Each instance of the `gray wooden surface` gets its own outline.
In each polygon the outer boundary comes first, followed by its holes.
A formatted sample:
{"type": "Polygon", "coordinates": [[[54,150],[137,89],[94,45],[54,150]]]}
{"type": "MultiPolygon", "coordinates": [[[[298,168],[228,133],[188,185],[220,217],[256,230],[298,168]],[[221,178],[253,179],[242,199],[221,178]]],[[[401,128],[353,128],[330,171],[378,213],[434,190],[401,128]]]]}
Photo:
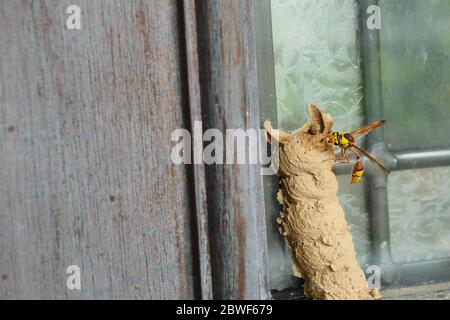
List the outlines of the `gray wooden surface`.
{"type": "MultiPolygon", "coordinates": [[[[194,284],[196,268],[192,256],[191,228],[192,218],[188,167],[172,165],[170,158],[172,129],[187,126],[185,87],[182,78],[181,53],[178,37],[180,32],[179,5],[175,0],[155,1],[146,0],[62,1],[57,0],[27,1],[0,0],[0,298],[57,298],[193,298],[198,290],[194,284]],[[65,30],[65,9],[70,4],[80,4],[82,11],[82,31],[65,30]],[[73,263],[81,267],[82,291],[66,290],[66,268],[73,263]]],[[[230,74],[223,79],[230,83],[237,80],[238,95],[243,103],[242,81],[230,74]]],[[[225,50],[224,62],[232,62],[241,58],[233,52],[225,50]]],[[[237,21],[229,20],[222,23],[235,28],[243,27],[239,16],[237,21]]],[[[241,219],[246,213],[240,210],[231,219],[241,219]]],[[[244,190],[249,186],[234,185],[233,192],[244,190]]],[[[239,225],[243,233],[251,229],[253,225],[239,225]]],[[[246,199],[235,199],[245,205],[246,199]]],[[[229,205],[227,198],[221,205],[229,205]]]]}
{"type": "MultiPolygon", "coordinates": [[[[268,297],[267,241],[263,197],[262,178],[259,165],[230,165],[211,165],[206,168],[207,201],[209,216],[213,294],[213,298],[226,299],[263,299],[268,297]]],[[[197,10],[199,25],[200,78],[203,106],[204,129],[219,128],[223,133],[225,129],[260,129],[260,102],[258,78],[258,62],[256,57],[255,28],[255,15],[258,11],[255,6],[258,1],[246,0],[197,1],[197,10]]]]}
{"type": "MultiPolygon", "coordinates": [[[[211,252],[209,235],[208,212],[206,193],[205,165],[203,164],[196,164],[192,166],[193,185],[195,202],[195,225],[196,229],[194,241],[194,248],[197,244],[196,254],[199,271],[200,292],[198,298],[205,299],[213,299],[212,285],[211,252]]],[[[186,80],[188,89],[189,103],[190,131],[192,134],[195,122],[202,123],[202,106],[200,85],[200,78],[197,27],[202,24],[197,19],[196,4],[194,0],[183,0],[183,14],[181,19],[184,23],[185,48],[186,80]]]]}

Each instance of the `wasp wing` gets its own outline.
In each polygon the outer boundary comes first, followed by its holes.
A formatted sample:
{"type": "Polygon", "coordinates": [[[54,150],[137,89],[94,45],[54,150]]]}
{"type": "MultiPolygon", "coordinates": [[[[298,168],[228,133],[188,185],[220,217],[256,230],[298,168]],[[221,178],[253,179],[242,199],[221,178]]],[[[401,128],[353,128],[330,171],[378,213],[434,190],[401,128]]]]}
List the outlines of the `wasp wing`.
{"type": "Polygon", "coordinates": [[[368,133],[383,125],[385,122],[385,120],[376,120],[378,121],[374,121],[361,128],[350,133],[353,136],[363,135],[368,133]]]}
{"type": "Polygon", "coordinates": [[[361,153],[365,156],[371,161],[380,167],[380,168],[385,174],[389,174],[389,170],[384,167],[381,163],[366,152],[356,145],[354,144],[351,146],[354,147],[361,153]]]}

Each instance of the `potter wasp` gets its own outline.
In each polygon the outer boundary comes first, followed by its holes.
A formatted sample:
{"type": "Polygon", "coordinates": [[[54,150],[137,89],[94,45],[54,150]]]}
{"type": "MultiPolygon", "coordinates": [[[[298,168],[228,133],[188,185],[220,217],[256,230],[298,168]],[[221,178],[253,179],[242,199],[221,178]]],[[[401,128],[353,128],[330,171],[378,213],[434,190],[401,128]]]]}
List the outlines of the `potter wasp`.
{"type": "Polygon", "coordinates": [[[341,163],[348,163],[349,161],[347,152],[349,151],[353,153],[356,159],[356,161],[352,169],[352,179],[351,183],[354,184],[359,183],[364,173],[364,167],[362,163],[360,154],[362,154],[375,164],[386,174],[390,173],[381,163],[366,152],[355,144],[355,137],[361,136],[370,132],[381,126],[385,123],[385,120],[377,120],[357,130],[350,132],[333,132],[328,135],[328,142],[340,147],[340,157],[332,159],[336,161],[341,161],[341,163]]]}

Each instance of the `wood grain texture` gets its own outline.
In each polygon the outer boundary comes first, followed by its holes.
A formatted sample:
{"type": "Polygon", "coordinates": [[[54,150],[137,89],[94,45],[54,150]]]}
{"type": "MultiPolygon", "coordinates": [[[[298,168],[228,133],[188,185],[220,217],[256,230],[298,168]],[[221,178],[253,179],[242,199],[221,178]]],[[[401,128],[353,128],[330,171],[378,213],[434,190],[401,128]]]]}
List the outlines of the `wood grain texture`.
{"type": "MultiPolygon", "coordinates": [[[[211,249],[211,259],[213,290],[213,297],[221,299],[259,299],[268,297],[267,264],[267,241],[263,197],[262,178],[259,165],[235,165],[212,165],[206,167],[206,177],[211,249]]],[[[202,1],[196,1],[197,7],[201,93],[202,93],[204,129],[217,128],[223,132],[227,129],[260,129],[256,49],[254,16],[255,12],[254,1],[246,0],[232,0],[202,1]]]]}
{"type": "MultiPolygon", "coordinates": [[[[197,252],[200,280],[200,289],[201,299],[212,299],[211,265],[210,254],[210,248],[207,201],[206,196],[206,189],[205,168],[205,164],[196,164],[192,166],[193,181],[195,193],[195,207],[196,233],[197,237],[196,242],[198,248],[197,252]]],[[[197,28],[197,19],[194,0],[183,0],[183,18],[184,26],[187,79],[189,91],[189,99],[190,129],[194,128],[194,122],[201,123],[202,119],[202,106],[200,86],[197,28]]]]}
{"type": "MultiPolygon", "coordinates": [[[[79,298],[174,299],[195,297],[191,235],[191,207],[188,168],[173,165],[170,159],[171,144],[170,135],[175,128],[186,127],[179,43],[179,5],[175,0],[155,1],[137,1],[114,0],[102,1],[74,0],[18,1],[0,0],[0,299],[64,299],[79,298]],[[82,31],[65,30],[65,10],[69,4],[80,4],[82,11],[82,31]],[[66,289],[66,267],[72,264],[80,265],[82,290],[72,291],[66,289]]],[[[242,59],[242,55],[226,51],[225,61],[242,59]]],[[[227,72],[226,82],[238,80],[239,86],[243,85],[242,78],[227,72]]],[[[233,215],[233,219],[243,219],[243,210],[233,215]]],[[[245,96],[241,88],[237,88],[240,103],[245,96]]],[[[249,186],[231,185],[238,192],[249,186]]],[[[227,197],[222,205],[229,206],[233,200],[227,197]]],[[[253,226],[240,224],[248,233],[253,226]]],[[[235,21],[223,21],[238,27],[235,21]]],[[[244,199],[235,199],[244,205],[244,199]]]]}

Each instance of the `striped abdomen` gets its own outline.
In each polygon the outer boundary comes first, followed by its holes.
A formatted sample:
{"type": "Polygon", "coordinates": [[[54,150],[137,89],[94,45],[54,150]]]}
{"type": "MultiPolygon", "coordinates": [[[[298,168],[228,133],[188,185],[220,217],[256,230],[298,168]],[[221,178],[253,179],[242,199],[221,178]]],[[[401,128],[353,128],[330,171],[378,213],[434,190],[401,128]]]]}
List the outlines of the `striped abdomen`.
{"type": "Polygon", "coordinates": [[[354,165],[352,171],[352,179],[351,183],[353,184],[357,184],[361,179],[364,173],[364,167],[360,159],[358,159],[354,165]]]}

